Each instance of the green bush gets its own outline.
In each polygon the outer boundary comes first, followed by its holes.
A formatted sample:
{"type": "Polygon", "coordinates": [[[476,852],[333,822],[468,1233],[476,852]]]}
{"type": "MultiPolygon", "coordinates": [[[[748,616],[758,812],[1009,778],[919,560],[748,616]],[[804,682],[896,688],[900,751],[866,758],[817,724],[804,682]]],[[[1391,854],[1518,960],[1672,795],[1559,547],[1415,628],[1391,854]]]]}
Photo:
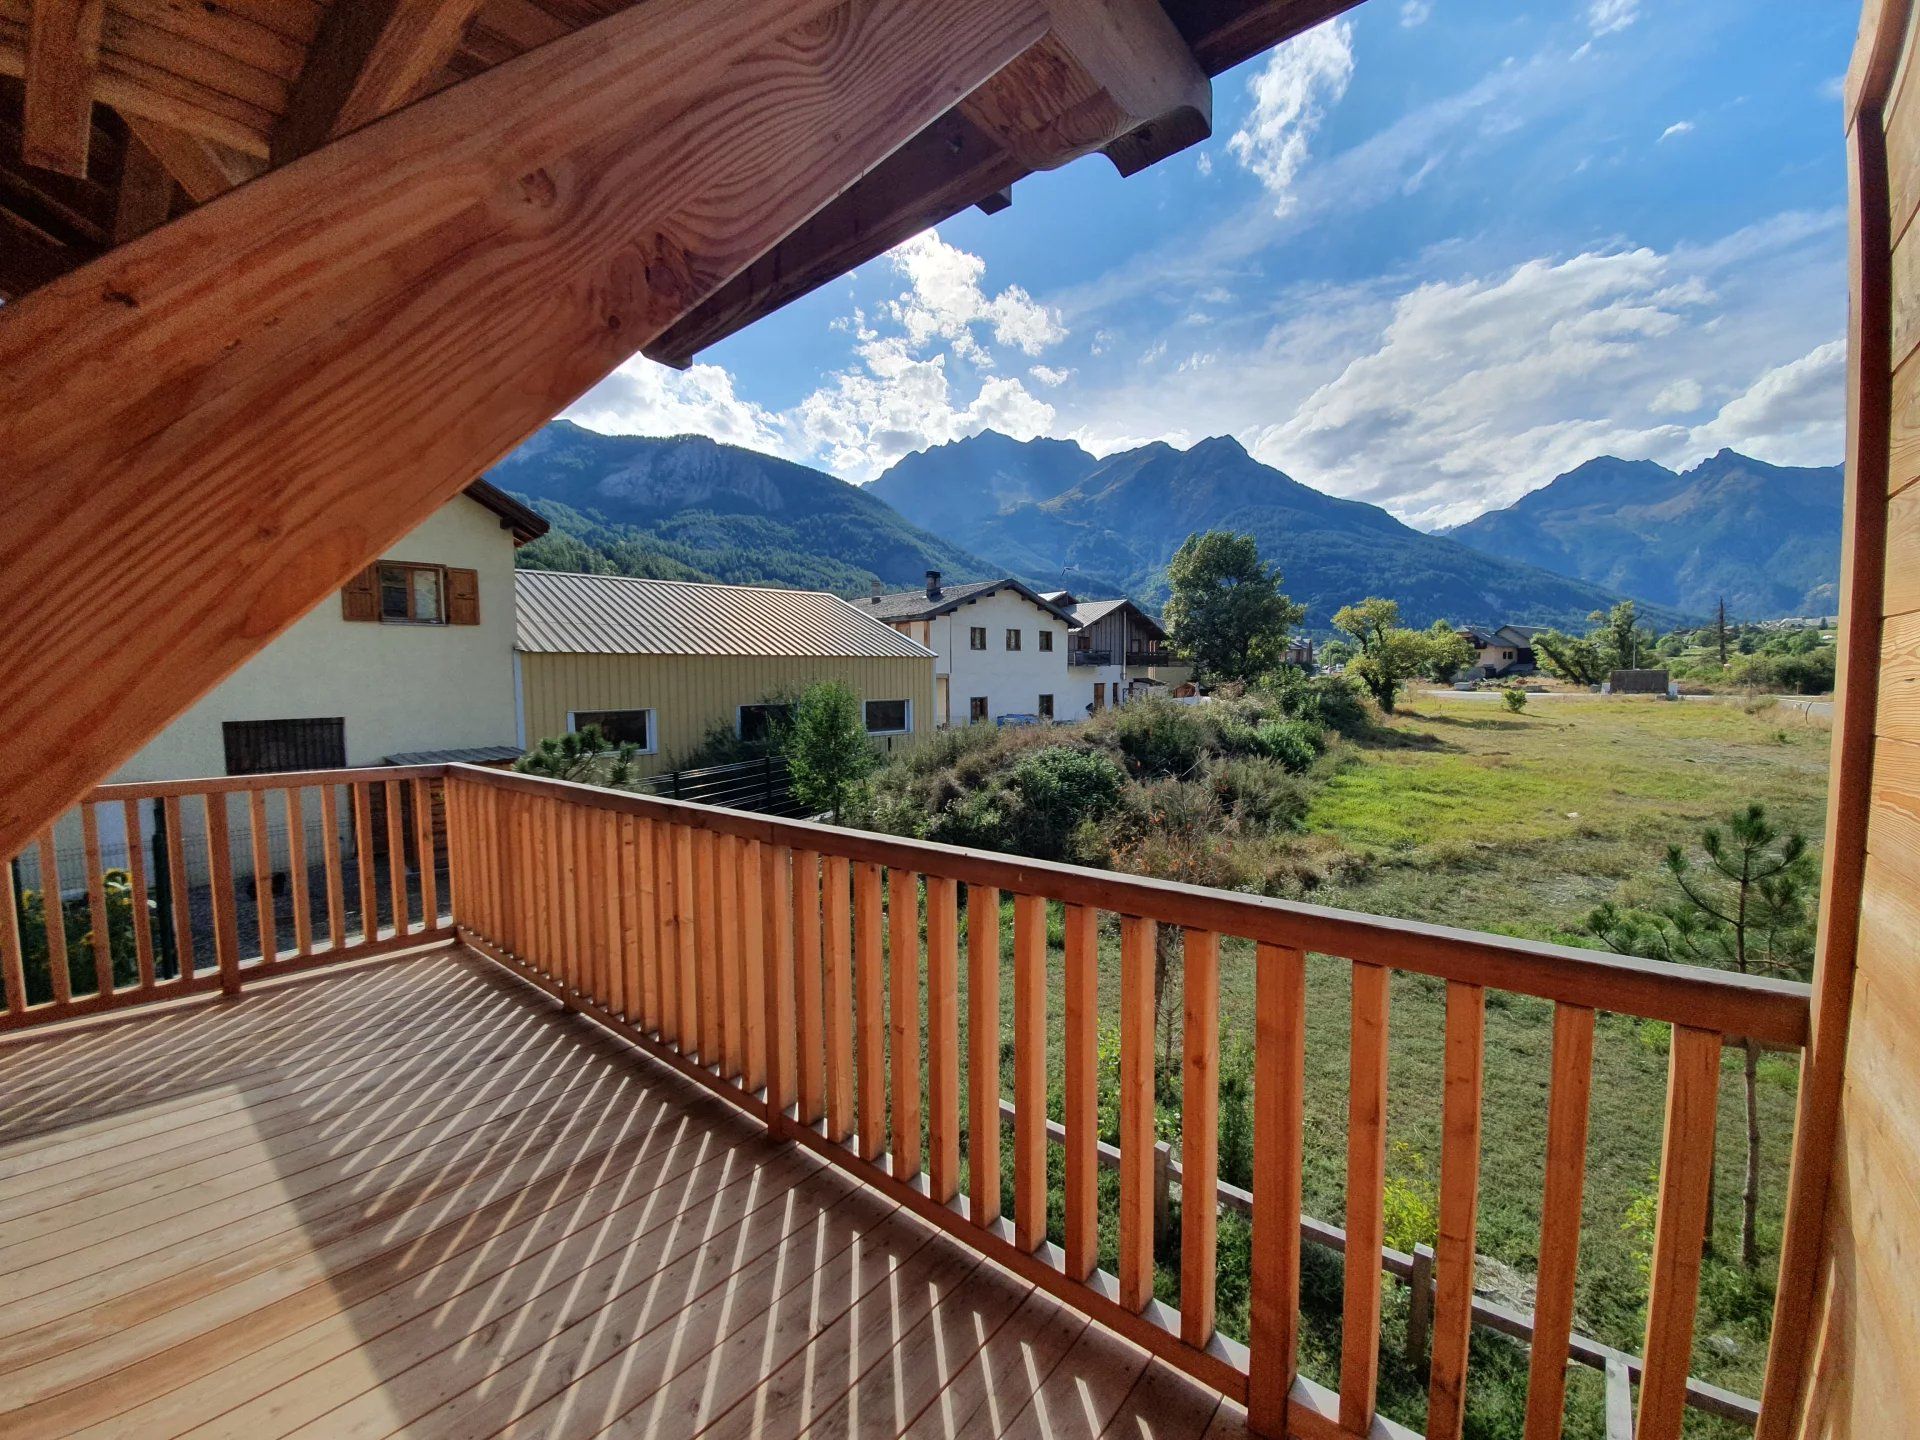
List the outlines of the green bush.
{"type": "Polygon", "coordinates": [[[1118,746],[1142,775],[1185,776],[1197,768],[1207,747],[1207,724],[1189,707],[1178,705],[1169,700],[1155,698],[1132,702],[1121,709],[1115,725],[1118,746]]]}
{"type": "Polygon", "coordinates": [[[1503,702],[1509,713],[1518,714],[1524,711],[1528,703],[1528,696],[1526,691],[1517,687],[1509,687],[1503,691],[1503,702]]]}
{"type": "Polygon", "coordinates": [[[1261,758],[1231,758],[1213,762],[1206,776],[1221,806],[1241,827],[1262,830],[1299,828],[1311,800],[1306,784],[1295,777],[1283,763],[1261,758]]]}
{"type": "Polygon", "coordinates": [[[1284,706],[1290,718],[1307,721],[1333,733],[1352,738],[1366,735],[1373,727],[1373,717],[1367,703],[1349,680],[1343,677],[1321,676],[1309,680],[1283,693],[1284,706]]]}
{"type": "Polygon", "coordinates": [[[1068,858],[1072,837],[1082,822],[1102,820],[1118,802],[1127,779],[1120,766],[1106,754],[1053,745],[1022,756],[1009,770],[1005,787],[1019,802],[1010,808],[1013,847],[1020,853],[1042,858],[1068,858]]]}
{"type": "Polygon", "coordinates": [[[1255,732],[1261,753],[1278,762],[1289,772],[1297,774],[1308,770],[1325,747],[1326,733],[1322,727],[1310,721],[1297,719],[1262,723],[1255,732]]]}

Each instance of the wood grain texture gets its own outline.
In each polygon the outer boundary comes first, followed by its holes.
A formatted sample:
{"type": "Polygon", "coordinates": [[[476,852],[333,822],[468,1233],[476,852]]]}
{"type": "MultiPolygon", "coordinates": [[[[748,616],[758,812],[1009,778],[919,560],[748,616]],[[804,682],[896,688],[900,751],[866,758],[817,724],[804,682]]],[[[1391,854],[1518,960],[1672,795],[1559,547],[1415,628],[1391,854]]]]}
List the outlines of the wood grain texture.
{"type": "Polygon", "coordinates": [[[950,1203],[959,1192],[962,1121],[960,1110],[960,1023],[958,989],[957,885],[950,878],[929,876],[926,885],[927,1052],[928,1178],[931,1197],[940,1204],[950,1203]]]}
{"type": "Polygon", "coordinates": [[[131,112],[127,115],[130,132],[138,144],[153,155],[178,186],[195,201],[205,202],[257,177],[264,168],[259,160],[193,132],[158,119],[131,112]]]}
{"type": "Polygon", "coordinates": [[[82,824],[85,883],[89,918],[89,931],[94,961],[96,994],[107,995],[114,989],[113,962],[109,921],[96,806],[88,804],[80,806],[82,824]]]}
{"type": "Polygon", "coordinates": [[[827,856],[823,867],[822,910],[825,945],[825,983],[826,1116],[828,1137],[842,1143],[852,1136],[855,1122],[854,1027],[849,862],[842,856],[827,856]]]}
{"type": "Polygon", "coordinates": [[[853,868],[854,900],[854,956],[857,1020],[858,1153],[866,1160],[876,1160],[885,1151],[887,1134],[885,985],[881,872],[878,866],[865,861],[853,868]]]}
{"type": "Polygon", "coordinates": [[[895,867],[888,871],[889,1035],[892,1093],[890,1132],[893,1176],[905,1182],[920,1174],[922,1143],[920,1071],[921,972],[918,875],[895,867]]]}
{"type": "Polygon", "coordinates": [[[1144,1308],[1153,1291],[1155,1097],[1154,1088],[1154,975],[1156,928],[1152,921],[1128,915],[1122,918],[1120,1032],[1120,1121],[1121,1179],[1118,1265],[1122,1306],[1136,1311],[1144,1308]]]}
{"type": "MultiPolygon", "coordinates": [[[[167,852],[170,859],[169,879],[175,928],[175,949],[179,980],[191,980],[196,968],[180,801],[178,796],[167,796],[162,800],[167,852]]],[[[329,862],[327,876],[333,949],[343,949],[340,893],[341,887],[337,829],[337,821],[329,804],[326,814],[326,823],[333,840],[329,847],[329,862]]],[[[327,793],[330,800],[332,792],[329,786],[327,793]]]]}
{"type": "Polygon", "coordinates": [[[1722,1038],[1714,1033],[1675,1026],[1671,1041],[1667,1106],[1663,1136],[1658,1209],[1649,1279],[1648,1314],[1636,1440],[1678,1440],[1684,1415],[1686,1378],[1689,1372],[1714,1150],[1711,1140],[1717,1112],[1722,1038]]]}
{"type": "Polygon", "coordinates": [[[1097,1055],[1098,991],[1097,913],[1085,906],[1067,905],[1064,915],[1064,1123],[1065,1127],[1064,1270],[1069,1280],[1085,1280],[1096,1267],[1098,1251],[1097,1177],[1099,1136],[1097,1055]]]}
{"type": "Polygon", "coordinates": [[[272,959],[279,950],[273,891],[273,872],[269,824],[265,791],[255,790],[247,795],[251,845],[251,880],[256,918],[258,953],[263,959],[272,959]]]}
{"type": "Polygon", "coordinates": [[[1595,1014],[1587,1008],[1562,1005],[1555,1009],[1545,1177],[1528,1382],[1525,1440],[1559,1440],[1563,1423],[1570,1333],[1573,1324],[1588,1132],[1595,1014]]]}
{"type": "Polygon", "coordinates": [[[792,884],[794,922],[796,1041],[798,1072],[798,1119],[804,1125],[811,1125],[823,1118],[825,1107],[820,881],[819,852],[804,850],[793,853],[792,884]]]}
{"type": "Polygon", "coordinates": [[[1014,900],[1015,916],[1014,954],[1015,976],[1013,1035],[1015,1055],[1015,1243],[1021,1250],[1032,1251],[1046,1238],[1048,1189],[1047,1170],[1047,901],[1038,895],[1017,895],[1014,900]]]}
{"type": "Polygon", "coordinates": [[[1427,1440],[1458,1440],[1465,1422],[1468,1355],[1473,1317],[1485,1032],[1485,990],[1456,982],[1447,987],[1441,1173],[1436,1251],[1436,1292],[1426,1430],[1427,1440]]]}
{"type": "Polygon", "coordinates": [[[95,80],[106,0],[33,0],[25,65],[25,89],[22,124],[22,159],[28,164],[79,178],[86,178],[95,80]]]}
{"type": "MultiPolygon", "coordinates": [[[[307,856],[307,835],[302,788],[294,786],[282,792],[285,810],[291,907],[294,924],[294,947],[296,955],[305,956],[312,954],[312,929],[310,909],[310,875],[307,856]]],[[[439,908],[435,904],[428,907],[428,914],[437,918],[439,908]]],[[[423,883],[432,884],[430,869],[423,873],[423,883]]],[[[136,825],[128,833],[137,836],[139,832],[136,825]]]]}
{"type": "Polygon", "coordinates": [[[761,922],[764,905],[762,844],[757,841],[741,841],[739,849],[739,896],[744,990],[742,1000],[745,1030],[745,1062],[744,1087],[751,1092],[766,1085],[769,1065],[767,1010],[767,957],[766,934],[761,922]]]}
{"type": "Polygon", "coordinates": [[[16,892],[14,866],[0,864],[0,988],[4,988],[7,1013],[15,1018],[24,1015],[27,1007],[27,998],[24,974],[24,952],[19,923],[18,896],[16,892]]]}
{"type": "Polygon", "coordinates": [[[1305,955],[1297,949],[1262,944],[1257,948],[1254,1097],[1254,1206],[1250,1263],[1250,1345],[1249,1420],[1257,1434],[1278,1435],[1285,1433],[1298,1361],[1298,1311],[1301,1241],[1300,1222],[1305,1101],[1305,955]]]}
{"type": "Polygon", "coordinates": [[[48,830],[41,833],[36,843],[42,902],[42,920],[48,955],[48,967],[53,1000],[56,1005],[63,1004],[72,998],[69,959],[62,904],[47,902],[62,893],[62,882],[53,832],[48,830]]]}
{"type": "Polygon", "coordinates": [[[1190,1346],[1205,1347],[1214,1332],[1217,1274],[1219,1075],[1219,937],[1209,932],[1188,931],[1183,942],[1181,1165],[1181,1294],[1182,1337],[1190,1346]]]}
{"type": "Polygon", "coordinates": [[[0,545],[0,611],[55,617],[17,637],[11,675],[22,707],[39,717],[0,758],[0,851],[10,852],[180,712],[536,428],[1045,32],[1038,0],[850,0],[836,8],[814,0],[657,0],[618,14],[396,113],[142,237],[0,311],[0,449],[26,502],[0,545]],[[32,556],[111,553],[116,563],[81,587],[32,556]],[[185,547],[152,514],[191,515],[208,543],[185,547]]]}
{"type": "MultiPolygon", "coordinates": [[[[130,891],[134,908],[132,927],[139,987],[150,990],[156,980],[153,944],[151,903],[147,867],[147,851],[142,839],[142,822],[138,801],[122,801],[123,833],[128,837],[127,852],[130,891]]],[[[0,964],[4,963],[7,921],[0,918],[0,964]]],[[[11,894],[10,875],[6,895],[0,895],[0,904],[11,894]]]]}
{"type": "Polygon", "coordinates": [[[968,966],[968,1181],[969,1215],[976,1225],[991,1225],[1001,1217],[1002,1203],[1000,1079],[1001,1043],[1001,892],[991,887],[969,887],[967,900],[968,966]]]}
{"type": "Polygon", "coordinates": [[[1346,1205],[1339,1423],[1350,1432],[1363,1435],[1373,1423],[1378,1380],[1382,1272],[1377,1255],[1383,1242],[1390,971],[1374,964],[1352,967],[1346,1205]]]}
{"type": "Polygon", "coordinates": [[[762,853],[763,944],[767,955],[768,978],[766,990],[767,1017],[769,1109],[781,1116],[797,1099],[795,1020],[795,944],[793,856],[784,846],[766,845],[762,853]]]}

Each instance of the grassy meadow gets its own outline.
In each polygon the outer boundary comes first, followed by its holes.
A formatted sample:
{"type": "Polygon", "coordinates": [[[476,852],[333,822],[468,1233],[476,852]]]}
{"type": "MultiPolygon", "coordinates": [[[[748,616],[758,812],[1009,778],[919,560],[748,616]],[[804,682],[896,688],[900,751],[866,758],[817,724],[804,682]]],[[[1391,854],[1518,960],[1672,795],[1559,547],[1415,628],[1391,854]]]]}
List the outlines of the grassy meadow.
{"type": "MultiPolygon", "coordinates": [[[[1583,698],[1538,702],[1520,715],[1482,701],[1417,698],[1362,737],[1334,743],[1305,777],[1306,809],[1294,828],[1315,856],[1312,902],[1523,936],[1585,943],[1578,926],[1599,900],[1656,898],[1664,848],[1752,800],[1817,843],[1826,783],[1828,729],[1797,714],[1725,703],[1583,698]]],[[[1622,1350],[1641,1350],[1650,1223],[1666,1082],[1666,1027],[1603,1014],[1598,1025],[1576,1328],[1622,1350]]],[[[1542,1195],[1552,1007],[1523,997],[1489,992],[1479,1222],[1480,1284],[1506,1303],[1528,1309],[1542,1195]]],[[[1788,1056],[1762,1060],[1762,1266],[1748,1274],[1737,1262],[1744,1131],[1737,1051],[1724,1057],[1714,1238],[1703,1281],[1693,1373],[1750,1396],[1760,1391],[1797,1073],[1788,1056]]],[[[1390,1028],[1388,1243],[1404,1249],[1432,1238],[1439,1175],[1444,983],[1402,974],[1394,979],[1390,1028]]],[[[1349,991],[1346,962],[1314,956],[1309,969],[1305,1204],[1310,1213],[1336,1224],[1343,1220],[1349,991]]],[[[1525,1350],[1477,1329],[1469,1389],[1469,1436],[1518,1437],[1524,1412],[1525,1350]]],[[[1254,977],[1251,946],[1231,941],[1222,948],[1223,1175],[1235,1180],[1235,1074],[1250,1063],[1254,977]]],[[[1338,1382],[1340,1278],[1339,1257],[1308,1247],[1305,1259],[1303,1368],[1324,1385],[1338,1382]]],[[[1424,1420],[1425,1376],[1404,1355],[1406,1288],[1388,1279],[1382,1351],[1382,1411],[1418,1429],[1424,1420]]],[[[1222,1329],[1245,1337],[1247,1226],[1231,1213],[1221,1217],[1219,1300],[1222,1329]]],[[[1101,936],[1103,1084],[1117,1084],[1118,926],[1105,916],[1101,936]]],[[[1599,1375],[1573,1366],[1566,1434],[1596,1440],[1604,1434],[1599,1375]]],[[[1049,1066],[1058,1118],[1062,1048],[1060,910],[1052,906],[1049,1066]]],[[[1002,916],[1003,1095],[1013,1094],[1011,904],[1002,916]]],[[[1160,1135],[1178,1144],[1178,1037],[1166,1030],[1176,1062],[1160,1075],[1160,1135]]],[[[1160,1255],[1159,1293],[1178,1303],[1178,1199],[1174,1235],[1160,1255]]],[[[1688,1434],[1737,1437],[1743,1428],[1689,1411],[1688,1434]]],[[[1180,972],[1176,944],[1163,1016],[1178,1024],[1180,972]]],[[[1052,1152],[1053,1238],[1060,1241],[1061,1152],[1052,1152]]],[[[1109,1225],[1117,1207],[1118,1176],[1104,1174],[1102,1212],[1109,1225]]],[[[1104,1094],[1103,1127],[1113,1139],[1115,1098],[1104,1094]]],[[[1106,1235],[1102,1265],[1115,1264],[1114,1235],[1106,1235]]]]}

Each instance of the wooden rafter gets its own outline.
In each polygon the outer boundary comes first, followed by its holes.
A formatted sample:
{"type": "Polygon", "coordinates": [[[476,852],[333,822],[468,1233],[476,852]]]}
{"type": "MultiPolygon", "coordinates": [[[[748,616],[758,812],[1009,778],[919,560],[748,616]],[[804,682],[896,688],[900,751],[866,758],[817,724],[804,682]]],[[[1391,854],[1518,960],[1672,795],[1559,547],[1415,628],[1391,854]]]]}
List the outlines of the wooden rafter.
{"type": "Polygon", "coordinates": [[[425,92],[452,57],[484,0],[370,0],[366,3],[337,3],[330,9],[273,136],[273,162],[283,164],[403,106],[425,92]]]}
{"type": "Polygon", "coordinates": [[[133,137],[153,153],[176,182],[195,202],[204,202],[258,176],[265,168],[265,162],[203,137],[147,117],[129,114],[126,118],[133,137]]]}
{"type": "Polygon", "coordinates": [[[135,241],[0,311],[0,452],[8,455],[8,527],[0,536],[0,613],[10,617],[9,687],[22,720],[0,751],[0,853],[10,851],[218,681],[560,409],[1047,32],[1040,0],[650,0],[375,123],[135,241]]]}
{"type": "Polygon", "coordinates": [[[129,133],[124,152],[120,185],[117,192],[114,225],[115,243],[126,243],[166,222],[172,206],[174,181],[160,157],[136,135],[129,133]]]}
{"type": "Polygon", "coordinates": [[[27,164],[85,178],[91,128],[91,112],[106,0],[33,0],[25,64],[26,89],[23,124],[23,157],[27,164]]]}

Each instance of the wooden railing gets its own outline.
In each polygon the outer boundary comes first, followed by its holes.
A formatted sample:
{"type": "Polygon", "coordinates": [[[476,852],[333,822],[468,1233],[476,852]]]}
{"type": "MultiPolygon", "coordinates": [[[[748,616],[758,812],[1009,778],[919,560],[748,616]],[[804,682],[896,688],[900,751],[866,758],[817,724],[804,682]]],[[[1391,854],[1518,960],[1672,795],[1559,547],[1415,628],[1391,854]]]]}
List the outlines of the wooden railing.
{"type": "Polygon", "coordinates": [[[1261,1433],[1356,1437],[1405,1433],[1378,1416],[1390,974],[1398,969],[1445,981],[1445,1076],[1427,1435],[1457,1437],[1462,1427],[1471,1325],[1487,991],[1533,995],[1555,1006],[1547,1152],[1527,1406],[1529,1440],[1559,1434],[1571,1344],[1596,1010],[1664,1021],[1673,1027],[1637,1436],[1677,1437],[1688,1392],[1722,1045],[1739,1036],[1788,1050],[1805,1044],[1809,1003],[1802,987],[678,803],[455,765],[446,778],[454,922],[469,943],[995,1259],[1223,1393],[1245,1403],[1261,1433]],[[1308,951],[1349,962],[1351,995],[1341,1367],[1336,1392],[1297,1373],[1308,951]],[[1245,1347],[1215,1329],[1220,954],[1223,939],[1252,942],[1256,965],[1250,1335],[1245,1347]],[[1180,1309],[1154,1298],[1154,955],[1163,926],[1183,937],[1180,1309]],[[1115,1270],[1099,1268],[1099,915],[1118,916],[1119,1194],[1115,1270]],[[1061,1021],[1066,1212],[1059,1245],[1047,1234],[1048,1048],[1052,1020],[1061,1021]],[[1003,1027],[1001,897],[1013,899],[1011,1030],[1003,1027]],[[1013,1145],[1002,1152],[1001,1056],[1013,1052],[1013,1145]],[[1060,906],[1064,994],[1049,994],[1051,907],[1060,906]],[[967,899],[966,1014],[960,1002],[962,886],[967,899]],[[1013,1213],[1002,1214],[1002,1169],[1011,1165],[1013,1213]]]}
{"type": "Polygon", "coordinates": [[[247,980],[448,938],[438,872],[444,828],[436,819],[443,766],[330,770],[102,786],[0,868],[0,1032],[211,990],[238,991],[247,980]]]}

